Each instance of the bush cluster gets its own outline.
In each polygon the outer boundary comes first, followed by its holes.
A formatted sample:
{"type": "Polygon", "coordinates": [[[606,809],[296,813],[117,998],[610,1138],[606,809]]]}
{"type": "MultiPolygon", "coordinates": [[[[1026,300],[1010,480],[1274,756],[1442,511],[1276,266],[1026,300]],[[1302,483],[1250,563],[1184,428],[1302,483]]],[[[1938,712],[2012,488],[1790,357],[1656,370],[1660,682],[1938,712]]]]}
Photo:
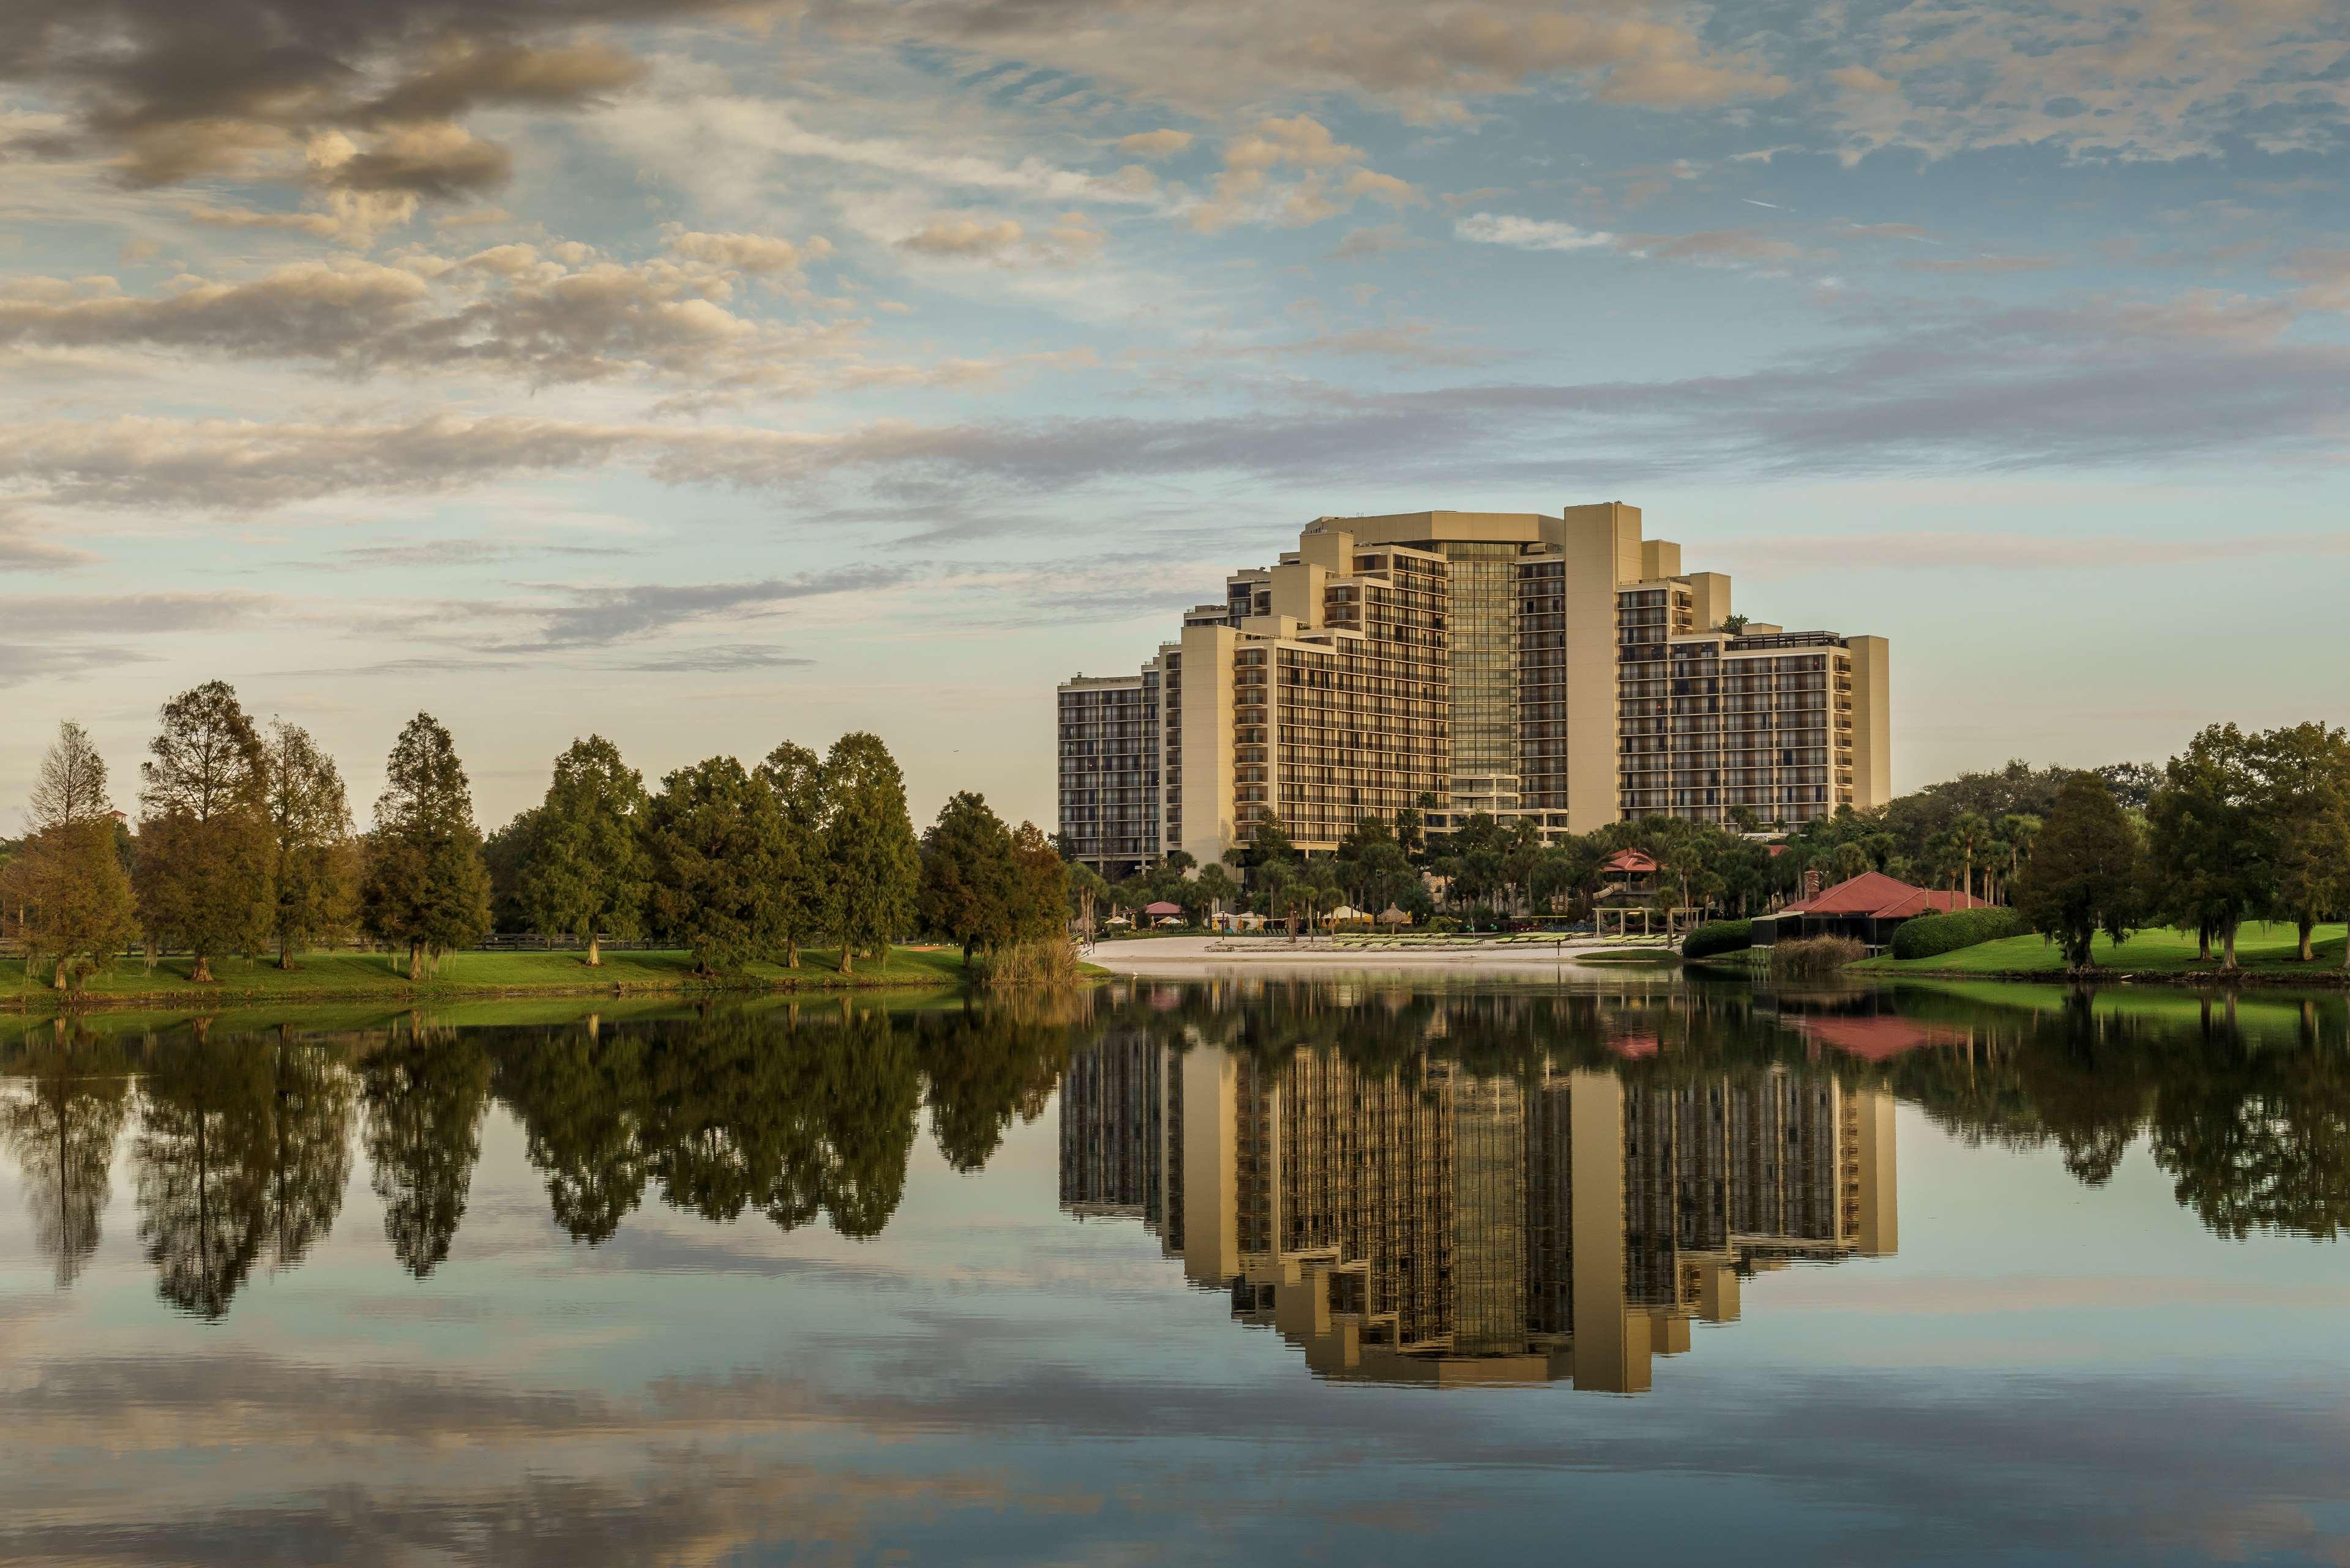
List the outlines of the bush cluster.
{"type": "Polygon", "coordinates": [[[1835,935],[1780,941],[1772,948],[1771,964],[1773,976],[1781,978],[1817,977],[1833,974],[1867,956],[1866,945],[1855,940],[1835,935]]]}
{"type": "Polygon", "coordinates": [[[1916,960],[1935,957],[1985,942],[2030,933],[2032,926],[2014,910],[2007,908],[1981,908],[1918,917],[1907,921],[1895,929],[1892,944],[1893,956],[1900,960],[1916,960]]]}
{"type": "Polygon", "coordinates": [[[1681,949],[1684,959],[1695,960],[1747,949],[1752,945],[1751,921],[1743,919],[1708,922],[1695,929],[1685,937],[1681,949]]]}

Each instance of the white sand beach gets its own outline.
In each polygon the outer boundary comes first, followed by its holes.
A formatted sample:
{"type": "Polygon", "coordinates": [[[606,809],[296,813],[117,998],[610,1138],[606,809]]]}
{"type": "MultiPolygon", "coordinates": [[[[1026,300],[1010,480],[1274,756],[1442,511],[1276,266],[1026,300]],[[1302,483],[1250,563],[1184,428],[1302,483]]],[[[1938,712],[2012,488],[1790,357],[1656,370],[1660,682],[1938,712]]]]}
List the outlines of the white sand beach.
{"type": "MultiPolygon", "coordinates": [[[[1555,942],[1453,940],[1439,942],[1349,943],[1320,937],[1294,943],[1283,938],[1196,936],[1102,941],[1081,950],[1084,961],[1120,974],[1192,976],[1213,971],[1446,971],[1459,972],[1529,972],[1555,971],[1587,957],[1661,953],[1662,947],[1574,937],[1555,942]]],[[[1583,965],[1586,972],[1607,967],[1604,963],[1583,965]]]]}

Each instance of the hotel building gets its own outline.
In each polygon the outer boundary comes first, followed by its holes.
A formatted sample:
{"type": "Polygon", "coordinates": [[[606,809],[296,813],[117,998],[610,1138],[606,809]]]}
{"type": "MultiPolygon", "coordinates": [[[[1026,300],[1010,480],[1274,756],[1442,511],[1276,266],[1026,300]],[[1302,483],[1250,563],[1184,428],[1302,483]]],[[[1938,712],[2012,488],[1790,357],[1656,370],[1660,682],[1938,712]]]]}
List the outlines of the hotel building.
{"type": "Polygon", "coordinates": [[[1207,864],[1274,815],[1301,849],[1333,849],[1357,818],[1421,805],[1438,832],[1477,812],[1532,822],[1547,838],[1653,814],[1725,823],[1742,805],[1761,823],[1791,825],[1890,797],[1887,646],[1883,639],[1788,629],[1734,618],[1728,576],[1684,571],[1678,545],[1643,538],[1638,509],[1609,502],[1550,514],[1437,512],[1316,520],[1274,566],[1232,574],[1222,599],[1188,611],[1180,633],[1132,675],[1076,678],[1059,688],[1060,825],[1076,857],[1116,878],[1176,848],[1207,864]]]}
{"type": "Polygon", "coordinates": [[[1229,1291],[1236,1321],[1278,1331],[1320,1376],[1340,1379],[1447,1384],[1570,1381],[1579,1389],[1626,1394],[1648,1388],[1653,1357],[1688,1352],[1693,1323],[1737,1320],[1742,1280],[1799,1262],[1888,1255],[1898,1248],[1891,1096],[1773,1064],[1656,1083],[1546,1063],[1531,1077],[1483,1077],[1424,1053],[1403,1070],[1362,1071],[1330,1050],[1300,1051],[1284,1064],[1200,1043],[1180,1052],[1136,1030],[1116,1035],[1077,1057],[1061,1089],[1063,1208],[1077,1220],[1139,1220],[1194,1286],[1229,1291]]]}

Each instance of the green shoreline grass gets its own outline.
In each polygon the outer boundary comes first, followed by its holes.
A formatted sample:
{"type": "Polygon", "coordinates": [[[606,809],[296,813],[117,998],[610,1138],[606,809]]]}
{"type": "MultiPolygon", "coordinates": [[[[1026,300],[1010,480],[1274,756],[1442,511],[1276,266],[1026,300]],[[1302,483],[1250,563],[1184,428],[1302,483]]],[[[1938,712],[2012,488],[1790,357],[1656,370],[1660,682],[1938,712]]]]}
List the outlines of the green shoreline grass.
{"type": "Polygon", "coordinates": [[[191,960],[165,959],[151,972],[137,960],[120,961],[108,973],[92,976],[79,995],[69,999],[45,983],[28,982],[22,960],[0,961],[0,1007],[47,1013],[74,1007],[250,1007],[282,1003],[383,1001],[434,1002],[467,998],[670,996],[735,993],[825,994],[853,991],[929,989],[960,986],[966,977],[961,955],[955,949],[893,948],[883,964],[865,960],[843,975],[831,950],[804,950],[798,970],[761,961],[718,979],[695,977],[690,955],[681,951],[605,951],[601,964],[590,969],[577,951],[463,952],[446,955],[433,978],[412,983],[407,979],[405,954],[322,952],[302,956],[292,971],[281,971],[274,961],[215,960],[211,985],[190,981],[191,960]]]}
{"type": "MultiPolygon", "coordinates": [[[[2195,934],[2169,929],[2141,930],[2118,948],[2100,935],[2092,946],[2093,979],[2141,979],[2177,983],[2281,983],[2329,987],[2350,984],[2344,968],[2345,928],[2340,923],[2317,928],[2314,960],[2305,963],[2297,958],[2297,931],[2288,924],[2253,923],[2241,929],[2238,946],[2240,973],[2224,973],[2217,960],[2200,961],[2195,934]]],[[[1850,966],[1846,972],[1862,976],[2046,980],[2066,979],[2062,951],[2036,935],[2002,939],[1921,960],[1869,959],[1850,966]]]]}

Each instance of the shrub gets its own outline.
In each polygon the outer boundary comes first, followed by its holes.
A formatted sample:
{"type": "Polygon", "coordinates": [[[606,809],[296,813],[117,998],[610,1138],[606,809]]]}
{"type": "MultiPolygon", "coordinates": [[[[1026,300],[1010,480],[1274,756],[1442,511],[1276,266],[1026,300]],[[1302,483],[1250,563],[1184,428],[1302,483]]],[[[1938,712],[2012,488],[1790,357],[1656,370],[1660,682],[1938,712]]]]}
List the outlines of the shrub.
{"type": "Polygon", "coordinates": [[[1903,923],[1895,929],[1891,945],[1893,956],[1900,960],[1916,960],[1934,957],[1990,941],[2030,933],[2031,928],[2014,909],[2002,908],[1984,908],[1918,917],[1903,923]]]}
{"type": "Polygon", "coordinates": [[[1747,949],[1752,945],[1751,922],[1744,919],[1709,922],[1695,929],[1685,937],[1681,949],[1684,958],[1694,960],[1747,949]]]}
{"type": "Polygon", "coordinates": [[[1777,942],[1772,949],[1771,965],[1773,975],[1781,978],[1813,977],[1833,974],[1867,956],[1865,944],[1846,937],[1825,936],[1777,942]]]}
{"type": "Polygon", "coordinates": [[[975,964],[981,982],[992,990],[1015,990],[1074,985],[1078,977],[1078,961],[1075,945],[1066,938],[1045,938],[1010,944],[985,953],[975,964]]]}
{"type": "Polygon", "coordinates": [[[1461,922],[1452,917],[1445,916],[1437,916],[1428,921],[1425,928],[1429,932],[1438,934],[1448,934],[1457,932],[1461,929],[1461,922]]]}

